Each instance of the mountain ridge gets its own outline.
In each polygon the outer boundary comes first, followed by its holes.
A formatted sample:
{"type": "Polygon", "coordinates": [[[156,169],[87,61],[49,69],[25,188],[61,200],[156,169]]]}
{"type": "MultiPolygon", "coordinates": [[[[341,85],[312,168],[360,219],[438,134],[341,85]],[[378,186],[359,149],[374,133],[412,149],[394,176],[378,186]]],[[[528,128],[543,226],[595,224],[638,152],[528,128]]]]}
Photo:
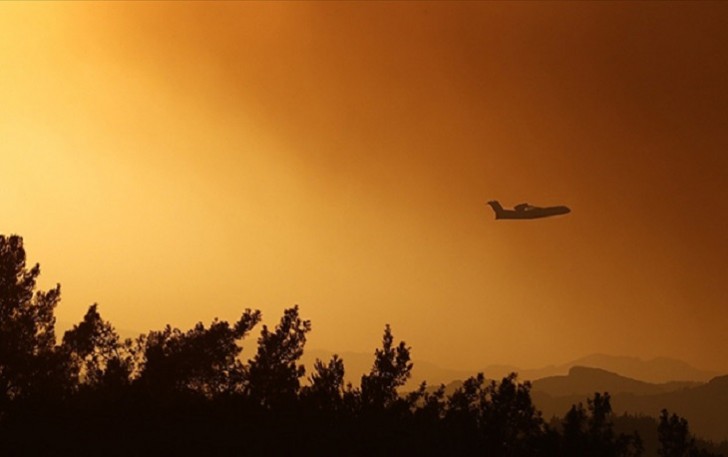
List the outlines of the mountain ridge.
{"type": "Polygon", "coordinates": [[[563,417],[573,404],[584,403],[596,392],[609,392],[612,400],[611,404],[615,414],[645,415],[657,418],[663,408],[687,419],[694,435],[718,442],[728,440],[728,422],[725,417],[728,406],[728,375],[718,376],[705,383],[673,383],[653,384],[632,379],[605,370],[583,367],[575,367],[568,375],[545,378],[533,382],[531,394],[534,403],[547,419],[551,417],[563,417]]]}
{"type": "Polygon", "coordinates": [[[590,354],[560,365],[550,365],[540,368],[519,370],[515,367],[504,365],[492,365],[486,368],[485,374],[494,377],[501,377],[512,371],[518,372],[520,380],[534,380],[557,375],[567,375],[570,369],[575,366],[598,368],[641,381],[653,383],[664,383],[674,381],[706,382],[720,374],[714,371],[699,369],[681,360],[662,356],[649,359],[643,359],[631,356],[617,356],[598,353],[590,354]]]}
{"type": "MultiPolygon", "coordinates": [[[[566,376],[571,368],[576,366],[601,369],[643,382],[657,384],[676,382],[708,382],[721,373],[696,368],[684,361],[665,357],[657,357],[645,360],[636,357],[624,356],[617,356],[595,353],[558,365],[549,365],[534,369],[524,369],[509,365],[489,365],[481,370],[469,370],[444,368],[430,362],[417,359],[413,360],[414,366],[411,379],[405,388],[411,388],[424,381],[431,385],[447,384],[452,381],[463,380],[480,372],[484,373],[487,378],[499,379],[515,371],[521,381],[531,381],[554,376],[566,376]]],[[[304,351],[302,362],[310,373],[316,358],[328,361],[335,352],[343,359],[346,373],[345,379],[355,385],[359,383],[361,375],[369,372],[374,361],[374,352],[368,353],[350,351],[336,352],[320,349],[304,351]]]]}
{"type": "Polygon", "coordinates": [[[541,391],[553,396],[564,396],[575,395],[590,396],[595,392],[608,392],[612,395],[626,393],[638,395],[654,395],[697,386],[703,383],[691,381],[674,381],[663,383],[652,383],[631,378],[623,375],[599,368],[574,366],[569,369],[568,375],[559,375],[537,379],[532,382],[532,391],[536,392],[541,391]]]}

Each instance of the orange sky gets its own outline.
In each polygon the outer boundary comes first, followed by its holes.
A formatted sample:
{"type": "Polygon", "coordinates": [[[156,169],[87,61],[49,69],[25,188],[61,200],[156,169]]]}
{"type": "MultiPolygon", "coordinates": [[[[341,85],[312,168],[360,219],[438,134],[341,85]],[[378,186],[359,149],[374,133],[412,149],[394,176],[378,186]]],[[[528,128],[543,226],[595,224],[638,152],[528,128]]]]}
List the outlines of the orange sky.
{"type": "Polygon", "coordinates": [[[648,357],[672,355],[704,368],[727,371],[728,200],[728,5],[717,3],[258,3],[118,3],[2,3],[0,14],[0,233],[24,235],[31,260],[41,262],[44,287],[60,281],[64,297],[57,314],[60,321],[77,322],[93,301],[117,328],[139,331],[238,316],[245,307],[261,308],[270,323],[296,302],[314,325],[308,347],[371,352],[379,343],[385,322],[414,348],[414,356],[447,367],[476,369],[495,362],[531,367],[562,362],[593,352],[648,357]],[[566,204],[574,211],[566,217],[532,221],[495,221],[485,201],[496,198],[508,207],[524,201],[539,205],[566,204]]]}

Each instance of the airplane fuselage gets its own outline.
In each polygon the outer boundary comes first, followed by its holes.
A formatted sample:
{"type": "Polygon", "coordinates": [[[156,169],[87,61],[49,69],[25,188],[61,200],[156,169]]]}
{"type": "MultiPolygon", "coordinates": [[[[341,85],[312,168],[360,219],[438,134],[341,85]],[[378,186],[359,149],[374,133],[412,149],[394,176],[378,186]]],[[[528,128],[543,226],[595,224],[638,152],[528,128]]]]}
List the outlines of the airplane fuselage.
{"type": "Polygon", "coordinates": [[[519,205],[513,210],[505,209],[496,201],[487,202],[494,210],[496,219],[534,219],[566,214],[571,212],[570,208],[563,206],[541,207],[536,207],[525,204],[519,205]]]}
{"type": "Polygon", "coordinates": [[[519,211],[513,210],[503,210],[496,214],[496,219],[534,219],[566,214],[570,212],[569,208],[565,206],[556,206],[552,207],[537,208],[519,211]]]}

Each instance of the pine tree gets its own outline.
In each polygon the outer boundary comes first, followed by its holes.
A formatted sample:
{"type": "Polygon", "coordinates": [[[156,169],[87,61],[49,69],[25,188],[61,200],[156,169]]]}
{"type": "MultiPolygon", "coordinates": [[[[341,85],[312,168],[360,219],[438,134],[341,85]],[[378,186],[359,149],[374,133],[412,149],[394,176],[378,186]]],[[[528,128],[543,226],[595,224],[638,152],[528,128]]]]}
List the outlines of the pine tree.
{"type": "Polygon", "coordinates": [[[16,235],[6,236],[0,234],[0,413],[9,401],[30,396],[34,394],[42,394],[48,389],[61,387],[57,378],[61,369],[60,359],[55,351],[55,323],[54,310],[60,299],[60,285],[45,292],[36,290],[36,281],[41,271],[38,264],[28,269],[26,265],[26,255],[22,238],[16,235]]]}

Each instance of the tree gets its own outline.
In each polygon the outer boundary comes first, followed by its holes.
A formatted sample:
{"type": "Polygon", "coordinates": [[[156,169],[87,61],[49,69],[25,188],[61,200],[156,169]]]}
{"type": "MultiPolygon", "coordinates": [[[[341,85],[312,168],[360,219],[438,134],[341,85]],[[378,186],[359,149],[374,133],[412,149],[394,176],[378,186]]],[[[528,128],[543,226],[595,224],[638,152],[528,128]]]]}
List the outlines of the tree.
{"type": "Polygon", "coordinates": [[[55,351],[54,310],[60,299],[60,285],[47,291],[36,291],[36,280],[40,273],[39,264],[26,268],[26,255],[22,238],[16,235],[6,236],[0,234],[0,413],[6,403],[15,399],[26,397],[52,387],[60,387],[58,382],[50,381],[61,372],[59,359],[55,351]]]}
{"type": "Polygon", "coordinates": [[[375,351],[375,359],[373,367],[368,375],[363,375],[361,381],[361,397],[364,405],[376,408],[385,408],[393,405],[398,399],[397,388],[403,386],[410,377],[413,365],[410,361],[410,349],[403,340],[396,346],[392,345],[394,340],[389,323],[385,327],[382,343],[382,348],[375,351]]]}
{"type": "Polygon", "coordinates": [[[436,388],[432,388],[428,386],[426,381],[422,381],[417,389],[409,392],[403,397],[405,404],[409,405],[414,418],[415,416],[420,423],[428,423],[433,424],[438,422],[445,416],[447,404],[445,396],[445,385],[442,384],[436,388]]]}
{"type": "Polygon", "coordinates": [[[530,395],[530,383],[517,383],[517,374],[511,373],[499,382],[493,381],[486,383],[483,373],[479,373],[468,379],[449,397],[445,420],[452,436],[461,448],[460,453],[474,452],[497,456],[546,455],[546,426],[539,412],[532,403],[530,395]]]}
{"type": "Polygon", "coordinates": [[[601,394],[597,392],[592,399],[587,399],[588,409],[590,413],[588,421],[588,434],[590,441],[594,444],[594,448],[598,449],[600,453],[606,456],[611,455],[616,455],[614,447],[615,436],[611,420],[612,410],[610,396],[608,393],[601,394]]]}
{"type": "Polygon", "coordinates": [[[303,395],[316,408],[330,411],[339,409],[343,399],[344,387],[344,375],[345,373],[343,360],[334,354],[327,365],[317,358],[314,364],[314,370],[309,379],[310,385],[303,389],[303,395]]]}
{"type": "Polygon", "coordinates": [[[671,416],[666,409],[663,409],[659,418],[658,431],[658,439],[659,443],[658,454],[662,457],[712,457],[716,455],[704,449],[698,448],[696,441],[689,431],[688,421],[674,413],[671,416]]]}
{"type": "Polygon", "coordinates": [[[643,451],[642,441],[637,433],[616,435],[613,428],[612,417],[611,396],[607,393],[595,393],[593,398],[587,399],[588,408],[586,412],[581,403],[572,406],[570,410],[566,415],[563,422],[563,434],[562,453],[566,456],[577,456],[588,455],[598,457],[639,457],[643,451]]]}
{"type": "Polygon", "coordinates": [[[68,356],[71,367],[69,375],[75,386],[79,384],[91,387],[112,386],[121,386],[128,385],[133,367],[133,356],[131,346],[131,342],[121,343],[118,335],[111,324],[103,320],[97,309],[97,304],[93,304],[89,308],[82,321],[64,334],[61,349],[68,356]]]}
{"type": "Polygon", "coordinates": [[[518,383],[516,374],[512,373],[499,383],[491,382],[485,391],[487,400],[482,405],[481,418],[485,445],[490,454],[506,456],[533,455],[538,455],[537,450],[541,444],[540,440],[545,435],[545,426],[540,413],[533,405],[530,395],[530,383],[518,383]]]}
{"type": "Polygon", "coordinates": [[[562,455],[569,457],[575,457],[585,455],[588,451],[589,447],[588,436],[586,431],[588,416],[582,404],[572,405],[564,417],[562,424],[563,432],[563,436],[562,455]]]}
{"type": "Polygon", "coordinates": [[[208,397],[241,389],[243,378],[244,368],[238,357],[242,349],[238,344],[260,320],[260,311],[253,311],[246,309],[240,319],[232,326],[227,322],[215,319],[207,329],[201,322],[186,333],[168,326],[164,330],[150,333],[144,340],[144,359],[139,381],[142,386],[156,392],[196,392],[208,397]]]}
{"type": "Polygon", "coordinates": [[[303,353],[306,337],[311,328],[311,323],[307,320],[302,320],[299,316],[299,309],[297,305],[292,308],[286,309],[279,323],[272,332],[264,324],[258,342],[258,350],[255,356],[250,362],[246,382],[246,392],[253,401],[265,407],[270,407],[291,402],[297,397],[300,386],[299,378],[305,375],[305,367],[297,363],[303,353]]]}
{"type": "Polygon", "coordinates": [[[457,454],[470,454],[480,445],[479,434],[481,423],[480,413],[486,401],[485,378],[483,372],[476,375],[469,378],[448,397],[444,421],[453,447],[457,447],[457,454]]]}

